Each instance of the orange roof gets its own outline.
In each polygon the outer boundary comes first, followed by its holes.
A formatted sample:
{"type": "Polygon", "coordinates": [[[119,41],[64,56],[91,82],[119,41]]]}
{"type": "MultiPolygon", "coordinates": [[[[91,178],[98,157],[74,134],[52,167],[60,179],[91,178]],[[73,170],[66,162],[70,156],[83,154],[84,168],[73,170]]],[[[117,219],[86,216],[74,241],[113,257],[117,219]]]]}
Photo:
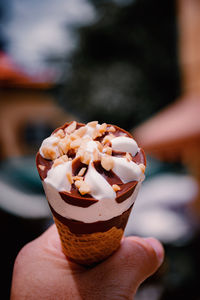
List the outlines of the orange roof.
{"type": "Polygon", "coordinates": [[[0,86],[1,88],[8,87],[14,87],[35,88],[40,88],[45,89],[51,87],[53,84],[52,80],[49,79],[46,74],[42,80],[38,80],[38,78],[41,78],[41,73],[40,76],[34,76],[34,77],[27,74],[16,64],[14,62],[11,57],[9,57],[6,53],[2,52],[0,52],[0,86]]]}

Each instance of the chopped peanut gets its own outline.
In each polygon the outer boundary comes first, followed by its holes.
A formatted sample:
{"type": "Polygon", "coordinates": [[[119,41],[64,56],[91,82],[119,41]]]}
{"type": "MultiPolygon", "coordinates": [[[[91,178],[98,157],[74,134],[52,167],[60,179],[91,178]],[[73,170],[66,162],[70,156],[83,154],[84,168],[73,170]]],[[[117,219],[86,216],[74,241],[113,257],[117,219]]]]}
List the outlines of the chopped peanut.
{"type": "Polygon", "coordinates": [[[100,125],[99,129],[99,133],[102,134],[106,131],[107,127],[107,124],[106,123],[102,123],[104,124],[100,125]]]}
{"type": "Polygon", "coordinates": [[[88,194],[90,192],[90,188],[86,182],[82,181],[79,189],[80,194],[83,195],[88,194]]]}
{"type": "Polygon", "coordinates": [[[70,133],[69,137],[71,141],[73,141],[79,138],[79,137],[75,132],[71,134],[70,133]]]}
{"type": "Polygon", "coordinates": [[[40,170],[44,171],[45,170],[45,166],[44,165],[40,165],[39,163],[38,168],[39,166],[40,170]]]}
{"type": "Polygon", "coordinates": [[[93,121],[86,124],[91,127],[96,127],[96,126],[98,123],[98,121],[93,121]]]}
{"type": "Polygon", "coordinates": [[[112,148],[108,146],[104,148],[104,152],[109,155],[112,155],[112,148]]]}
{"type": "Polygon", "coordinates": [[[58,139],[57,141],[55,141],[52,145],[53,147],[54,145],[54,147],[58,145],[59,141],[58,139]]]}
{"type": "Polygon", "coordinates": [[[116,137],[112,134],[108,134],[110,135],[106,135],[103,140],[102,143],[103,145],[104,143],[104,145],[108,143],[109,145],[111,141],[114,137],[115,138],[116,137]]]}
{"type": "Polygon", "coordinates": [[[84,138],[81,138],[81,144],[79,149],[81,149],[81,151],[86,151],[84,150],[87,145],[87,143],[91,141],[92,140],[88,137],[84,138]]]}
{"type": "Polygon", "coordinates": [[[108,128],[107,131],[110,132],[115,132],[116,130],[114,126],[112,126],[108,128]]]}
{"type": "Polygon", "coordinates": [[[114,162],[111,156],[105,155],[107,156],[102,156],[101,159],[101,164],[104,169],[108,171],[110,171],[114,166],[114,162]]]}
{"type": "Polygon", "coordinates": [[[86,134],[87,128],[85,126],[83,127],[81,127],[75,131],[75,134],[80,137],[84,136],[85,132],[86,134]]]}
{"type": "Polygon", "coordinates": [[[73,180],[72,174],[68,172],[66,175],[69,182],[71,185],[74,181],[73,180]]]}
{"type": "Polygon", "coordinates": [[[102,134],[98,131],[100,130],[95,129],[92,135],[92,138],[95,139],[98,137],[100,137],[102,134]]]}
{"type": "Polygon", "coordinates": [[[62,156],[54,160],[53,167],[55,167],[60,164],[64,164],[63,163],[68,161],[69,160],[67,156],[68,155],[62,155],[62,156]]]}
{"type": "Polygon", "coordinates": [[[53,167],[55,167],[63,163],[63,160],[60,158],[57,159],[56,158],[53,164],[53,167]]]}
{"type": "Polygon", "coordinates": [[[73,180],[75,181],[79,181],[83,180],[83,177],[81,176],[73,176],[73,180]]]}
{"type": "Polygon", "coordinates": [[[94,161],[98,161],[99,159],[99,154],[97,149],[94,149],[93,154],[93,159],[94,161]]]}
{"type": "Polygon", "coordinates": [[[90,163],[91,157],[89,153],[87,152],[83,153],[83,155],[79,158],[81,158],[81,162],[88,165],[90,163]]]}
{"type": "Polygon", "coordinates": [[[54,135],[57,137],[64,138],[65,137],[65,133],[64,133],[63,129],[59,129],[54,135]]]}
{"type": "Polygon", "coordinates": [[[70,139],[67,137],[63,138],[65,139],[61,139],[58,145],[59,152],[62,152],[63,155],[63,153],[65,154],[67,153],[70,147],[70,139]]]}
{"type": "Polygon", "coordinates": [[[78,176],[83,176],[86,170],[86,168],[84,167],[82,168],[81,169],[78,174],[78,176]]]}
{"type": "Polygon", "coordinates": [[[42,148],[42,152],[44,156],[46,159],[50,159],[52,160],[56,159],[56,154],[55,150],[51,147],[49,147],[43,146],[42,148]]]}
{"type": "Polygon", "coordinates": [[[76,128],[77,124],[76,121],[73,121],[65,130],[65,132],[69,134],[74,132],[76,128]]]}
{"type": "Polygon", "coordinates": [[[75,180],[75,185],[77,188],[78,190],[81,186],[82,180],[77,180],[76,182],[75,180]]]}
{"type": "Polygon", "coordinates": [[[82,139],[82,143],[83,145],[87,143],[91,140],[90,137],[86,137],[82,139]]]}
{"type": "Polygon", "coordinates": [[[115,192],[119,191],[120,190],[122,189],[118,186],[120,185],[114,184],[113,183],[112,187],[115,192]]]}
{"type": "Polygon", "coordinates": [[[80,147],[79,149],[78,147],[77,156],[82,157],[84,156],[84,149],[83,149],[80,147]]]}
{"type": "Polygon", "coordinates": [[[81,139],[79,138],[77,139],[76,139],[70,143],[70,145],[71,149],[75,149],[80,147],[81,143],[81,139]]]}
{"type": "Polygon", "coordinates": [[[98,141],[95,141],[97,145],[98,150],[99,150],[101,153],[103,149],[103,145],[98,141]]]}

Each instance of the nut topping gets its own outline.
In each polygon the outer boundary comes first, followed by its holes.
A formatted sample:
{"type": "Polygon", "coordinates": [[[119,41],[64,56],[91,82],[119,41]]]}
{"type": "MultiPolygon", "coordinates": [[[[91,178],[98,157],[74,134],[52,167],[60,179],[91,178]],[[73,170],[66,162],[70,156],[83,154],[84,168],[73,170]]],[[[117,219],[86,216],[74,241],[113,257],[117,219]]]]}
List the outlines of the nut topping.
{"type": "Polygon", "coordinates": [[[107,131],[110,132],[115,132],[116,131],[115,127],[112,126],[108,128],[107,131]]]}
{"type": "Polygon", "coordinates": [[[65,137],[65,133],[64,133],[63,129],[59,129],[54,135],[58,137],[63,138],[65,137]]]}
{"type": "Polygon", "coordinates": [[[91,127],[96,127],[96,126],[98,123],[98,121],[93,121],[86,124],[91,127]]]}
{"type": "Polygon", "coordinates": [[[39,163],[38,168],[39,166],[40,170],[44,171],[45,170],[45,166],[44,165],[40,165],[39,163]]]}
{"type": "Polygon", "coordinates": [[[111,144],[111,140],[115,137],[113,134],[108,134],[110,135],[106,135],[103,140],[102,143],[103,145],[107,144],[111,144]]]}
{"type": "Polygon", "coordinates": [[[93,159],[94,161],[98,161],[99,159],[99,154],[97,149],[94,149],[93,154],[93,159]]]}
{"type": "Polygon", "coordinates": [[[66,133],[70,134],[74,132],[75,130],[77,125],[76,121],[73,121],[65,130],[66,133]]]}
{"type": "Polygon", "coordinates": [[[113,183],[112,187],[115,192],[119,191],[120,190],[122,189],[118,186],[120,185],[114,184],[113,183]]]}
{"type": "Polygon", "coordinates": [[[61,139],[58,145],[59,151],[59,152],[62,151],[62,153],[66,154],[70,148],[70,139],[68,137],[64,137],[66,138],[61,139]]]}
{"type": "Polygon", "coordinates": [[[56,151],[51,147],[43,146],[42,149],[43,154],[46,159],[48,159],[52,160],[56,159],[56,151]]]}
{"type": "Polygon", "coordinates": [[[108,146],[103,148],[103,152],[104,152],[109,155],[112,155],[112,148],[108,146]]]}
{"type": "Polygon", "coordinates": [[[86,168],[84,167],[82,168],[81,169],[78,174],[78,176],[83,176],[86,170],[86,168]]]}
{"type": "Polygon", "coordinates": [[[106,123],[102,123],[104,124],[100,125],[99,130],[100,135],[101,134],[105,133],[105,132],[107,128],[107,124],[106,123]]]}
{"type": "Polygon", "coordinates": [[[84,152],[83,155],[80,156],[81,162],[85,164],[89,165],[91,158],[90,154],[88,152],[84,152]]]}
{"type": "Polygon", "coordinates": [[[77,180],[75,183],[75,185],[78,189],[81,195],[84,195],[90,193],[90,188],[86,182],[82,180],[77,180]]]}
{"type": "Polygon", "coordinates": [[[81,180],[81,184],[79,190],[80,194],[83,195],[90,193],[90,188],[86,182],[82,181],[81,180]]]}
{"type": "Polygon", "coordinates": [[[75,131],[75,134],[80,137],[83,137],[87,130],[88,129],[84,126],[85,127],[81,127],[75,131]]]}
{"type": "Polygon", "coordinates": [[[102,156],[101,159],[101,164],[104,169],[108,171],[110,171],[114,166],[114,162],[111,156],[105,155],[106,156],[102,156]]]}
{"type": "Polygon", "coordinates": [[[75,183],[76,188],[77,187],[78,190],[81,186],[82,179],[79,180],[76,180],[75,183]]]}
{"type": "Polygon", "coordinates": [[[81,138],[76,138],[78,139],[73,140],[70,144],[71,149],[75,149],[80,147],[81,143],[81,138]]]}

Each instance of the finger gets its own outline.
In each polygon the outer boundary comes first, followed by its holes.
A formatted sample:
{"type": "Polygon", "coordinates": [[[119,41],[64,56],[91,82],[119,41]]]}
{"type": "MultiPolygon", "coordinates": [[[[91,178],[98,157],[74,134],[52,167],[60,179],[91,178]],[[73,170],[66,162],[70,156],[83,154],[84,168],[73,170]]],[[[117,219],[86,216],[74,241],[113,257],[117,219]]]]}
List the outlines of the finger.
{"type": "Polygon", "coordinates": [[[104,290],[105,296],[109,294],[109,290],[115,291],[117,293],[121,293],[114,295],[113,299],[117,299],[119,297],[130,297],[135,294],[137,289],[142,282],[151,275],[158,269],[162,262],[164,257],[164,251],[162,246],[156,239],[152,238],[143,239],[138,237],[129,237],[124,239],[118,251],[108,259],[97,267],[90,271],[94,280],[95,277],[98,278],[97,281],[101,278],[101,283],[100,290],[104,290]]]}

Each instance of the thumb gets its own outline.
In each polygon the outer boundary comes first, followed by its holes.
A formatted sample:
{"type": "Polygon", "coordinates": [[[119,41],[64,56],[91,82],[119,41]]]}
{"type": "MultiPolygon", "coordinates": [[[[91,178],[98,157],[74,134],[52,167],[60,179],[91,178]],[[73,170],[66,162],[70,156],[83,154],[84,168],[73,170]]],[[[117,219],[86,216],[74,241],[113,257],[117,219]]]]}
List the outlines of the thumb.
{"type": "Polygon", "coordinates": [[[102,287],[104,290],[106,300],[106,295],[112,295],[114,292],[113,299],[124,299],[128,299],[132,297],[136,293],[137,289],[142,282],[151,275],[158,269],[162,262],[164,257],[164,251],[162,246],[159,241],[153,238],[128,237],[123,239],[121,246],[117,252],[108,259],[95,268],[93,271],[104,274],[102,282],[102,287]]]}

